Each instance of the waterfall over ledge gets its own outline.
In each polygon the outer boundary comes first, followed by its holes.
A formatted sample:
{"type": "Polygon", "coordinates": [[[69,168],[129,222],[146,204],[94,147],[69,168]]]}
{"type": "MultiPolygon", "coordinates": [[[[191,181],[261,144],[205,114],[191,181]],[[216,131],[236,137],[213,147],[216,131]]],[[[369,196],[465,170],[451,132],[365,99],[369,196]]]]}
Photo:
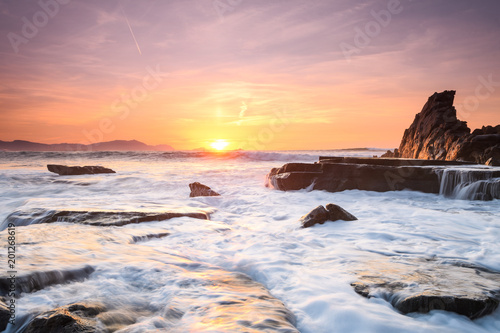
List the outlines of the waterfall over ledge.
{"type": "Polygon", "coordinates": [[[498,177],[498,171],[496,172],[490,168],[447,168],[438,170],[437,169],[440,180],[440,189],[439,194],[450,198],[466,200],[487,200],[500,199],[500,177],[498,177]]]}

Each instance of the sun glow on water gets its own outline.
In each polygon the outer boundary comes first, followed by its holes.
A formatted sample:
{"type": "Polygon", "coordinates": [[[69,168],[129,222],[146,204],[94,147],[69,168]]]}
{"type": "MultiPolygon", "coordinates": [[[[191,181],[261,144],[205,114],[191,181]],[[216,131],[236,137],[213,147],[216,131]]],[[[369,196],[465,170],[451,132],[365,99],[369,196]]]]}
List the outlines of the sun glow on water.
{"type": "Polygon", "coordinates": [[[222,151],[226,149],[226,148],[229,144],[230,143],[225,140],[221,139],[215,141],[210,144],[211,148],[218,151],[222,151]]]}

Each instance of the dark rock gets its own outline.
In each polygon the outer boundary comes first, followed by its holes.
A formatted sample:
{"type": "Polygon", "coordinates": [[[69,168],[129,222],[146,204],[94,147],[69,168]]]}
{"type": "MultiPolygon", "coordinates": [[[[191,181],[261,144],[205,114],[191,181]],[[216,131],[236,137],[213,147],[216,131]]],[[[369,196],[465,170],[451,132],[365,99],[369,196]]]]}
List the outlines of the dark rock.
{"type": "Polygon", "coordinates": [[[98,174],[117,173],[110,169],[100,166],[74,166],[54,165],[50,164],[46,166],[50,172],[56,173],[60,175],[77,175],[94,174],[98,174]]]}
{"type": "Polygon", "coordinates": [[[6,304],[5,299],[2,297],[0,297],[0,331],[4,331],[7,326],[11,316],[10,311],[6,304]]]}
{"type": "Polygon", "coordinates": [[[0,230],[4,230],[9,223],[13,223],[17,226],[22,226],[32,224],[63,222],[74,223],[98,226],[121,226],[131,224],[166,220],[179,217],[186,217],[209,220],[209,214],[201,211],[186,212],[182,211],[152,212],[131,212],[109,211],[76,211],[56,210],[35,209],[31,210],[21,210],[13,212],[4,220],[0,226],[0,230]]]}
{"type": "Polygon", "coordinates": [[[323,224],[327,221],[334,221],[341,220],[350,221],[357,220],[357,218],[345,210],[341,207],[337,205],[331,203],[326,205],[326,208],[321,205],[317,207],[307,214],[301,217],[300,220],[302,228],[308,228],[314,225],[319,224],[323,224]]]}
{"type": "Polygon", "coordinates": [[[490,166],[500,166],[500,159],[495,159],[492,157],[488,159],[485,163],[485,165],[490,166]]]}
{"type": "Polygon", "coordinates": [[[400,156],[398,149],[397,148],[393,150],[395,151],[388,150],[385,154],[381,155],[382,158],[399,158],[400,156]]]}
{"type": "MultiPolygon", "coordinates": [[[[52,285],[66,283],[74,281],[82,281],[91,275],[95,270],[92,266],[86,265],[84,267],[66,270],[41,271],[17,276],[16,279],[16,290],[18,294],[22,292],[27,292],[27,293],[43,289],[52,285]]],[[[0,280],[0,295],[4,296],[8,294],[9,290],[10,281],[8,277],[2,277],[0,280]]]]}
{"type": "Polygon", "coordinates": [[[303,229],[304,228],[308,228],[312,226],[317,224],[321,224],[325,223],[328,219],[328,215],[329,215],[328,211],[326,210],[324,206],[320,205],[308,213],[308,214],[301,217],[300,220],[303,229]]]}
{"type": "Polygon", "coordinates": [[[388,191],[408,189],[431,193],[439,193],[439,178],[432,168],[423,168],[417,160],[414,166],[409,165],[413,160],[403,162],[393,159],[370,159],[366,158],[358,160],[353,158],[337,158],[329,159],[323,158],[320,163],[307,165],[311,171],[288,171],[289,163],[279,169],[273,170],[267,177],[266,186],[286,191],[308,188],[316,190],[325,190],[331,192],[336,192],[356,189],[383,192],[388,191]],[[394,166],[400,164],[406,166],[394,166]]]}
{"type": "Polygon", "coordinates": [[[489,200],[500,197],[500,177],[500,170],[495,170],[484,168],[476,168],[472,170],[450,167],[468,165],[472,167],[478,166],[471,162],[453,161],[386,158],[330,157],[320,155],[319,162],[314,164],[290,163],[286,164],[280,168],[273,168],[266,178],[266,186],[274,189],[285,191],[305,189],[335,192],[354,189],[380,192],[404,190],[412,190],[427,193],[441,194],[453,197],[461,188],[469,187],[456,198],[470,200],[489,200]],[[444,173],[444,170],[457,171],[457,177],[452,177],[454,173],[444,173]],[[474,183],[480,180],[485,180],[484,184],[474,183]]]}
{"type": "Polygon", "coordinates": [[[103,305],[97,304],[81,304],[77,303],[57,308],[51,311],[46,312],[34,318],[29,324],[25,332],[30,333],[52,332],[56,333],[89,333],[102,332],[102,330],[98,328],[95,316],[106,310],[103,305]]]}
{"type": "Polygon", "coordinates": [[[357,294],[368,298],[375,297],[382,298],[391,303],[396,309],[404,314],[415,312],[426,313],[432,310],[441,310],[453,312],[474,319],[490,314],[495,311],[499,304],[500,296],[500,274],[475,265],[457,262],[453,263],[445,262],[439,262],[435,259],[427,260],[413,260],[408,259],[399,261],[379,260],[372,260],[369,267],[362,267],[358,272],[358,281],[351,284],[357,294]]]}
{"type": "Polygon", "coordinates": [[[170,235],[170,233],[159,233],[157,234],[149,234],[142,236],[133,236],[132,239],[132,243],[134,243],[146,241],[153,239],[158,239],[166,237],[170,235]]]}
{"type": "Polygon", "coordinates": [[[209,187],[198,182],[194,182],[194,183],[189,184],[190,190],[191,190],[190,197],[209,196],[220,196],[220,194],[214,191],[209,187]]]}
{"type": "Polygon", "coordinates": [[[353,215],[348,212],[341,207],[337,205],[330,203],[326,205],[326,209],[328,212],[328,220],[333,221],[341,220],[348,221],[353,221],[358,219],[353,215]]]}
{"type": "Polygon", "coordinates": [[[455,91],[445,91],[441,93],[435,93],[430,97],[420,113],[416,115],[414,121],[409,128],[405,130],[399,149],[400,157],[409,158],[447,160],[463,160],[483,164],[493,155],[492,147],[500,150],[500,124],[495,127],[489,126],[474,130],[472,134],[466,123],[457,119],[456,110],[453,105],[455,91]]]}

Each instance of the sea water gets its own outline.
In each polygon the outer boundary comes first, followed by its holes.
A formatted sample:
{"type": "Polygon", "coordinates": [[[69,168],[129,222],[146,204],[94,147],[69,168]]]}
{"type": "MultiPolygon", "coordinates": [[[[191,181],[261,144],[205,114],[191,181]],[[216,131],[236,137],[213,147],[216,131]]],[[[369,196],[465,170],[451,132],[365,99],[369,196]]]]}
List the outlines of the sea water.
{"type": "MultiPolygon", "coordinates": [[[[217,153],[189,152],[68,152],[64,153],[0,152],[0,221],[5,229],[6,218],[14,212],[43,212],[51,209],[85,211],[89,210],[161,212],[171,210],[200,211],[210,215],[210,221],[183,217],[164,221],[125,225],[120,227],[101,227],[64,222],[16,226],[16,268],[18,277],[35,272],[62,272],[91,266],[93,271],[84,278],[19,294],[16,300],[16,326],[8,325],[7,332],[22,331],[34,316],[75,302],[98,302],[126,317],[116,329],[120,332],[231,332],[235,328],[227,323],[261,310],[252,297],[256,286],[245,284],[223,288],[221,282],[245,276],[260,284],[290,311],[297,329],[303,333],[347,332],[500,332],[500,308],[490,315],[473,321],[464,316],[437,310],[424,314],[401,315],[387,301],[377,298],[366,299],[355,293],[350,284],[357,280],[355,269],[363,266],[376,270],[376,262],[382,258],[399,256],[409,259],[438,258],[442,260],[460,260],[500,272],[500,200],[484,201],[457,200],[440,195],[406,191],[380,193],[354,190],[335,193],[306,190],[283,192],[265,188],[265,175],[273,168],[288,162],[315,163],[320,155],[341,156],[379,156],[383,151],[365,150],[278,152],[239,152],[217,153]],[[306,229],[300,229],[299,218],[317,205],[338,204],[357,217],[358,221],[327,223],[306,229]],[[101,165],[116,170],[116,174],[61,176],[47,172],[46,164],[101,165]],[[188,184],[197,181],[207,185],[222,196],[190,198],[188,184]],[[238,310],[228,313],[211,305],[214,300],[234,299],[236,294],[242,303],[238,310]],[[146,235],[161,235],[152,239],[146,235]],[[226,317],[223,324],[218,318],[226,317]]],[[[7,229],[1,232],[1,276],[7,276],[7,229]]]]}

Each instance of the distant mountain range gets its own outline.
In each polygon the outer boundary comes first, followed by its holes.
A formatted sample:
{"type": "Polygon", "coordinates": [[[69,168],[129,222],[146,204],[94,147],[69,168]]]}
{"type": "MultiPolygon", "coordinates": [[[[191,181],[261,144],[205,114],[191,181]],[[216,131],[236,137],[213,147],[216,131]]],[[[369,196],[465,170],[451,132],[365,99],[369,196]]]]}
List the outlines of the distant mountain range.
{"type": "Polygon", "coordinates": [[[45,144],[20,140],[16,140],[11,142],[1,141],[0,139],[0,151],[174,151],[175,149],[168,145],[159,145],[151,146],[136,140],[117,140],[113,141],[96,143],[87,145],[81,144],[64,143],[58,144],[45,144]]]}

